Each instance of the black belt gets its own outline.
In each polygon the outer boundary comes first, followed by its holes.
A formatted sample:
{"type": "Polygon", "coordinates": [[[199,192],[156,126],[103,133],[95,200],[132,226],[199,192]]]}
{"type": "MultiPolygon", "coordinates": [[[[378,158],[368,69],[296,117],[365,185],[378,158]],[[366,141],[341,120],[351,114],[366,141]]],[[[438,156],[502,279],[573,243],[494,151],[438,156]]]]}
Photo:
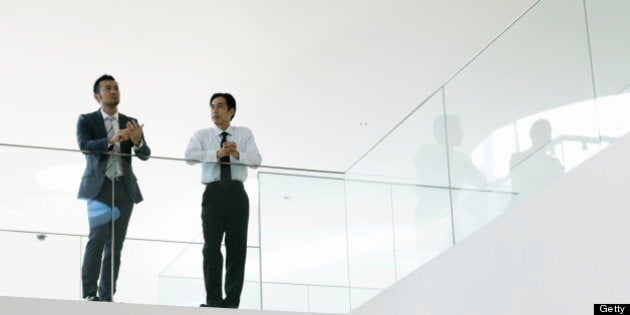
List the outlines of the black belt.
{"type": "MultiPolygon", "coordinates": [[[[207,186],[210,186],[221,185],[221,181],[215,181],[208,183],[203,183],[207,186]]],[[[238,180],[231,180],[227,182],[231,185],[235,184],[239,185],[243,185],[243,182],[238,180]]]]}

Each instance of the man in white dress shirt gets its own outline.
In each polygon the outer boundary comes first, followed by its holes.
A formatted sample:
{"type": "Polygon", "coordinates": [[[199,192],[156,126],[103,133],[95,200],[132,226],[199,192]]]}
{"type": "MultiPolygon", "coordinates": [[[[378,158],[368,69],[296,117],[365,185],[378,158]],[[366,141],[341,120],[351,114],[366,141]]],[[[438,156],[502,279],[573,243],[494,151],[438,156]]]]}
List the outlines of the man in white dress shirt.
{"type": "Polygon", "coordinates": [[[247,177],[247,166],[255,167],[261,164],[261,158],[252,133],[248,128],[229,125],[236,112],[236,102],[233,96],[227,93],[215,93],[210,100],[211,115],[214,126],[196,131],[190,139],[185,155],[190,164],[202,163],[202,183],[206,185],[202,200],[202,224],[205,243],[203,250],[203,266],[206,291],[206,303],[202,307],[238,308],[243,285],[247,247],[247,237],[249,213],[249,200],[243,184],[247,177]],[[221,252],[221,244],[225,234],[226,259],[225,298],[224,300],[221,287],[222,279],[223,256],[221,252]]]}

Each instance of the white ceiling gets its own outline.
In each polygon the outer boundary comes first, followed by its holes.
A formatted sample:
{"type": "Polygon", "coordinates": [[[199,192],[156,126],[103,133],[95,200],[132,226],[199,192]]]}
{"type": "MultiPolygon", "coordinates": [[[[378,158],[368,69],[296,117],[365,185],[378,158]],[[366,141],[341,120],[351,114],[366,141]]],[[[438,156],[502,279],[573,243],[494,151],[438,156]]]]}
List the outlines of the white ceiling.
{"type": "Polygon", "coordinates": [[[138,117],[145,125],[146,136],[156,156],[182,157],[191,132],[209,125],[208,98],[213,92],[228,91],[235,95],[239,107],[233,124],[248,126],[254,131],[265,165],[344,171],[423,100],[443,83],[535,1],[531,0],[434,0],[360,1],[356,0],[192,1],[40,1],[4,1],[0,3],[0,49],[2,56],[0,78],[4,107],[10,109],[9,115],[0,115],[1,142],[20,143],[75,148],[74,131],[77,115],[97,109],[91,94],[91,84],[102,73],[112,73],[120,83],[122,92],[121,112],[138,117]]]}

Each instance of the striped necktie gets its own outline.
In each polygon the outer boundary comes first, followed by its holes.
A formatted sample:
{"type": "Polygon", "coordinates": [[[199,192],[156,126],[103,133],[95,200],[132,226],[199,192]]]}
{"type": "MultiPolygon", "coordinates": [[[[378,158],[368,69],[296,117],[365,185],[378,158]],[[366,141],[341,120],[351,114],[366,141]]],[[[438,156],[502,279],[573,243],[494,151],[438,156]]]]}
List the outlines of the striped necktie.
{"type": "MultiPolygon", "coordinates": [[[[121,166],[122,160],[120,156],[116,155],[110,155],[107,161],[107,163],[105,175],[109,178],[113,180],[114,178],[119,177],[123,175],[121,166]]],[[[107,129],[107,135],[108,139],[112,138],[115,134],[115,129],[114,127],[117,122],[116,116],[107,116],[105,126],[107,129]]],[[[121,144],[117,143],[113,145],[112,153],[120,153],[120,145],[121,144]]]]}

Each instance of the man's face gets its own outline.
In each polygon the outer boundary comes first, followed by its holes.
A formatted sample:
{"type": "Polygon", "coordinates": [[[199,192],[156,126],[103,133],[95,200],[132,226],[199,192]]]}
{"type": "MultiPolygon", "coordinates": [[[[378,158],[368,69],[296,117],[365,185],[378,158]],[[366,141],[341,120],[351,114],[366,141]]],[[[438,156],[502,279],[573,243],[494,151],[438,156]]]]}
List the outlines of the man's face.
{"type": "Polygon", "coordinates": [[[111,80],[102,80],[99,85],[99,93],[94,95],[96,99],[101,105],[105,105],[110,107],[114,107],[118,105],[120,100],[120,94],[117,81],[111,80]]]}
{"type": "Polygon", "coordinates": [[[211,106],[211,112],[212,120],[216,125],[220,126],[224,126],[230,122],[230,119],[234,113],[235,109],[228,109],[227,102],[224,97],[216,97],[211,103],[210,108],[211,106]]]}

